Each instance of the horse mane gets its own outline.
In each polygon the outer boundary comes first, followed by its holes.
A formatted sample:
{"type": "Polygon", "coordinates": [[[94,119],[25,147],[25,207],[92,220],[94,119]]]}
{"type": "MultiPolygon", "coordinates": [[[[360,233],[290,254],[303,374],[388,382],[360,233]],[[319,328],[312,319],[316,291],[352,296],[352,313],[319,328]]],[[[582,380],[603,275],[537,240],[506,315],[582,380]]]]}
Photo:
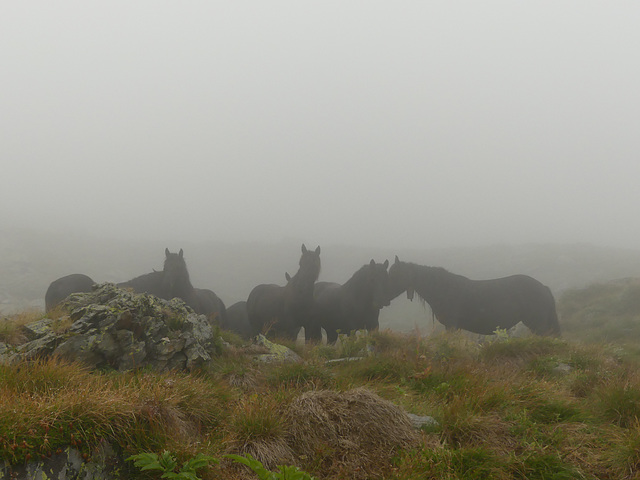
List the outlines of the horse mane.
{"type": "MultiPolygon", "coordinates": [[[[428,278],[430,284],[436,286],[451,285],[451,283],[459,283],[460,281],[469,280],[465,277],[451,272],[442,267],[426,266],[407,262],[416,273],[415,277],[421,279],[428,278]]],[[[414,287],[414,291],[424,306],[425,303],[429,303],[421,294],[418,288],[414,287]]]]}
{"type": "Polygon", "coordinates": [[[348,286],[355,284],[359,281],[369,273],[367,269],[371,268],[371,265],[368,263],[358,269],[344,284],[344,286],[348,286]]]}

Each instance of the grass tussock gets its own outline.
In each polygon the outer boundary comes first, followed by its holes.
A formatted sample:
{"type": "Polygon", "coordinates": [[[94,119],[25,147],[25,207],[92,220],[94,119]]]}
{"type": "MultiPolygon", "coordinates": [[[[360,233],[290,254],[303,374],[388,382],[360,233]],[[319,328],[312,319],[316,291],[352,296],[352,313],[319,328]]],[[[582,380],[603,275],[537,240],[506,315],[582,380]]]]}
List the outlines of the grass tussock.
{"type": "Polygon", "coordinates": [[[249,454],[261,462],[270,469],[282,464],[292,464],[295,458],[292,448],[286,440],[286,427],[283,407],[276,397],[266,396],[254,394],[240,399],[230,412],[231,416],[227,428],[227,434],[224,441],[226,452],[234,454],[249,454]]]}
{"type": "Polygon", "coordinates": [[[388,464],[392,455],[399,449],[417,446],[419,437],[405,413],[391,402],[384,400],[367,389],[360,388],[344,392],[323,390],[307,392],[294,399],[287,409],[286,418],[290,437],[298,455],[306,457],[308,466],[315,471],[322,471],[326,475],[343,471],[352,472],[353,478],[372,478],[378,475],[381,468],[388,464]]]}

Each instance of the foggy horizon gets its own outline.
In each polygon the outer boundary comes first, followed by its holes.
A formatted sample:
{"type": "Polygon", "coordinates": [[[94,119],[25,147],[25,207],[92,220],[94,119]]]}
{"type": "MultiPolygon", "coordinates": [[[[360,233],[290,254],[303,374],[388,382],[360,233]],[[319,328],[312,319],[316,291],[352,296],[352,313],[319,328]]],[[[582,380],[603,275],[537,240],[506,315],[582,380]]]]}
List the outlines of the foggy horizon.
{"type": "Polygon", "coordinates": [[[65,1],[7,4],[0,15],[0,51],[3,61],[0,143],[4,171],[0,179],[0,227],[78,233],[116,239],[165,241],[173,251],[182,242],[305,242],[307,246],[344,245],[398,248],[437,248],[517,244],[577,244],[633,248],[640,246],[639,197],[640,66],[636,60],[640,39],[640,5],[635,3],[476,2],[326,2],[319,4],[292,2],[175,3],[151,2],[93,4],[65,1]]]}

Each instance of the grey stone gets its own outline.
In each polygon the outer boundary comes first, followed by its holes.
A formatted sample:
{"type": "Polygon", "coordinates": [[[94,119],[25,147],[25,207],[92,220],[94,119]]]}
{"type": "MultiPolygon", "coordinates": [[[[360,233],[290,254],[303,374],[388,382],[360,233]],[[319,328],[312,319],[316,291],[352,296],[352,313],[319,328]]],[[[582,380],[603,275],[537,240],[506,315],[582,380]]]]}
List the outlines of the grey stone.
{"type": "Polygon", "coordinates": [[[102,447],[93,452],[91,461],[85,461],[78,450],[68,447],[65,452],[53,455],[49,458],[37,461],[30,461],[26,465],[12,466],[5,464],[4,468],[0,468],[0,480],[6,479],[25,480],[114,480],[120,477],[118,471],[122,464],[122,459],[118,458],[109,444],[105,443],[102,447]]]}
{"type": "Polygon", "coordinates": [[[327,359],[326,363],[339,363],[355,361],[359,361],[365,359],[366,357],[359,356],[357,357],[346,357],[328,360],[327,359]]]}
{"type": "Polygon", "coordinates": [[[19,358],[32,359],[49,356],[54,351],[59,341],[59,337],[52,332],[42,337],[27,343],[16,347],[16,354],[19,358]]]}
{"type": "Polygon", "coordinates": [[[302,358],[292,350],[287,347],[270,341],[264,335],[260,334],[256,337],[255,343],[258,345],[267,349],[270,353],[259,355],[257,358],[258,361],[269,363],[298,363],[302,362],[302,358]]]}
{"type": "Polygon", "coordinates": [[[559,363],[556,367],[552,368],[555,373],[563,374],[567,374],[571,372],[573,368],[569,365],[565,363],[559,363]]]}
{"type": "Polygon", "coordinates": [[[431,427],[436,427],[440,425],[433,417],[429,416],[421,416],[409,413],[408,412],[408,416],[414,428],[419,429],[424,426],[431,427]]]}
{"type": "Polygon", "coordinates": [[[52,332],[51,327],[53,320],[46,318],[41,320],[27,324],[22,327],[23,332],[29,340],[34,340],[43,337],[52,332]]]}

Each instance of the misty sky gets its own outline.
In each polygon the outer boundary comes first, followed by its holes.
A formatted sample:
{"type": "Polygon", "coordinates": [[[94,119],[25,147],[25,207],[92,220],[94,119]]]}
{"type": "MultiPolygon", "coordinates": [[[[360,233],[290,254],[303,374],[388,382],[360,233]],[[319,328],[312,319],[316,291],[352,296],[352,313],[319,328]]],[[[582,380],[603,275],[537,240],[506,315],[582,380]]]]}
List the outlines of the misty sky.
{"type": "Polygon", "coordinates": [[[0,8],[0,161],[0,220],[3,225],[88,232],[101,236],[143,239],[250,241],[300,239],[313,246],[334,243],[381,246],[428,247],[514,243],[580,242],[637,248],[640,244],[640,2],[587,1],[291,1],[215,1],[3,2],[0,8]]]}

